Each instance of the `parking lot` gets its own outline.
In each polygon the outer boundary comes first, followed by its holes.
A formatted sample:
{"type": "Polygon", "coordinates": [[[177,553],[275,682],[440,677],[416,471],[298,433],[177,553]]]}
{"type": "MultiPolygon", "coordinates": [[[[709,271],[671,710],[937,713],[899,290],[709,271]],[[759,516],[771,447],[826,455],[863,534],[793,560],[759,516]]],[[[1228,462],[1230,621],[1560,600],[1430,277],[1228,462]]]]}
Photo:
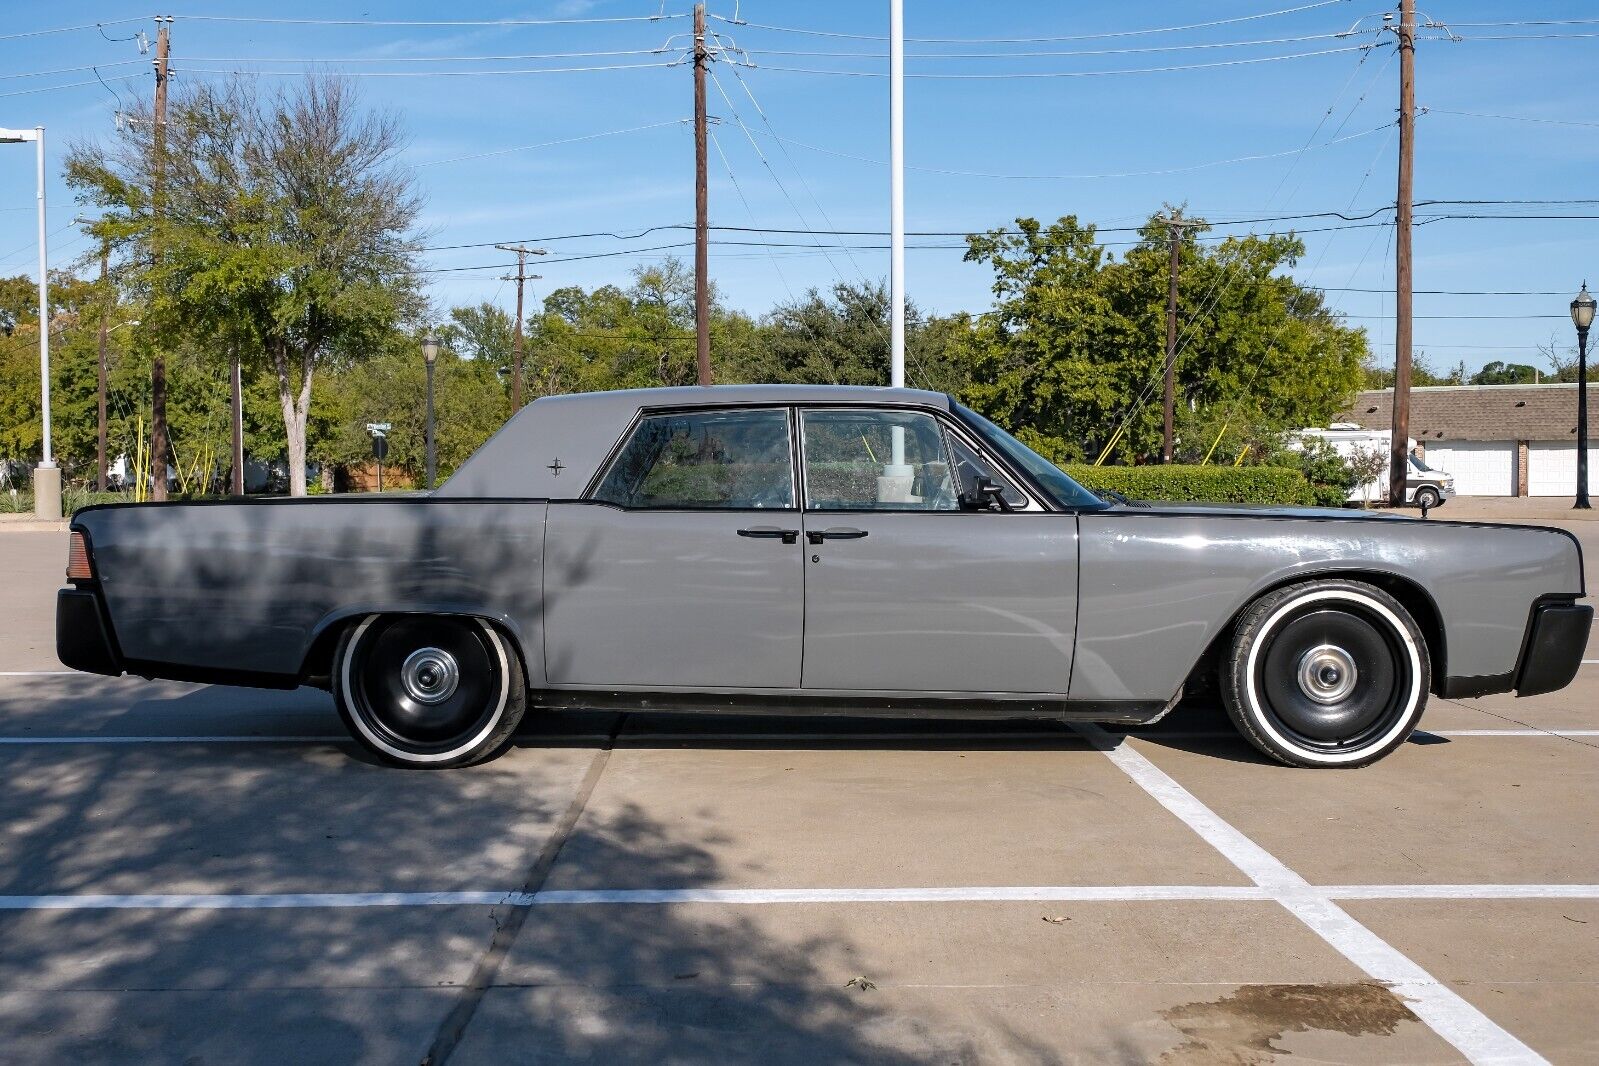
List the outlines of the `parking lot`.
{"type": "MultiPolygon", "coordinates": [[[[326,696],[64,674],[53,653],[53,600],[66,554],[64,534],[0,532],[6,586],[0,597],[0,1022],[8,1061],[513,1062],[1272,1062],[1597,1061],[1599,1044],[1599,640],[1572,688],[1540,698],[1433,699],[1418,736],[1385,761],[1358,772],[1301,771],[1268,764],[1233,735],[1219,707],[1195,703],[1135,736],[1051,724],[575,714],[533,716],[506,757],[474,769],[427,774],[379,768],[356,754],[326,696]]],[[[1572,523],[1584,546],[1590,590],[1599,584],[1599,523],[1572,523]]]]}

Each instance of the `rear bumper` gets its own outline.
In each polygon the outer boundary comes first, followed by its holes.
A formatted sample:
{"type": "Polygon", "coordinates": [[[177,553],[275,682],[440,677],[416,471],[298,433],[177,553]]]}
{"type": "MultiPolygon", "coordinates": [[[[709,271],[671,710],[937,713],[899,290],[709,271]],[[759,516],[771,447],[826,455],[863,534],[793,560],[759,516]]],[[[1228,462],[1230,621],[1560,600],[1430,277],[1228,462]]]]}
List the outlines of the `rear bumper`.
{"type": "Polygon", "coordinates": [[[1580,667],[1586,647],[1594,613],[1591,605],[1562,602],[1540,604],[1535,607],[1518,666],[1514,686],[1519,697],[1559,690],[1571,683],[1580,667]]]}
{"type": "Polygon", "coordinates": [[[97,592],[69,588],[58,591],[56,618],[56,644],[58,659],[71,669],[119,677],[125,671],[97,592]]]}

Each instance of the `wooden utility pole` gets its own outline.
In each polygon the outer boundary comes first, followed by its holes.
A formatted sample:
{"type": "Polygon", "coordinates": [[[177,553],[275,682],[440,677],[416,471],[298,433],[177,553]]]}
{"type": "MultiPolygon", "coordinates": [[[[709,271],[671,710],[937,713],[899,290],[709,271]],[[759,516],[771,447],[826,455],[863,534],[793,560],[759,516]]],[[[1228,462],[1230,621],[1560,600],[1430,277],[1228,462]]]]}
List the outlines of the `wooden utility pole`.
{"type": "Polygon", "coordinates": [[[709,334],[707,120],[705,79],[709,56],[706,44],[705,3],[697,3],[694,8],[694,106],[696,173],[695,311],[697,380],[700,386],[712,385],[709,334]]]}
{"type": "Polygon", "coordinates": [[[101,313],[98,336],[97,403],[97,491],[105,493],[108,489],[107,432],[107,369],[109,322],[111,298],[108,282],[108,265],[109,243],[103,240],[100,261],[101,313]]]}
{"type": "Polygon", "coordinates": [[[517,274],[502,276],[502,280],[516,280],[516,316],[514,328],[513,351],[512,397],[513,413],[520,410],[523,405],[523,351],[524,285],[527,280],[538,280],[540,275],[526,275],[526,256],[531,255],[541,255],[546,254],[544,249],[528,248],[522,245],[496,244],[497,249],[517,253],[517,274]]]}
{"type": "MultiPolygon", "coordinates": [[[[155,68],[155,89],[153,115],[152,192],[152,260],[158,263],[160,251],[158,241],[160,219],[163,209],[166,125],[171,16],[158,16],[155,68]]],[[[166,376],[161,337],[155,336],[153,345],[151,375],[151,500],[163,501],[167,498],[167,461],[169,449],[166,409],[166,376]]]]}
{"type": "Polygon", "coordinates": [[[234,496],[243,496],[245,492],[244,479],[242,374],[240,356],[236,346],[232,352],[231,381],[232,462],[231,491],[234,496]]]}
{"type": "Polygon", "coordinates": [[[1177,313],[1179,286],[1180,249],[1184,223],[1180,211],[1174,210],[1168,224],[1170,257],[1166,317],[1166,341],[1164,367],[1162,462],[1172,463],[1174,444],[1175,378],[1175,362],[1177,351],[1177,313]]]}
{"type": "Polygon", "coordinates": [[[1398,47],[1400,63],[1399,154],[1396,221],[1396,356],[1389,478],[1389,503],[1396,507],[1404,505],[1409,460],[1408,431],[1412,360],[1412,292],[1413,288],[1412,237],[1415,95],[1415,45],[1416,15],[1415,0],[1401,0],[1401,20],[1398,32],[1398,47]]]}

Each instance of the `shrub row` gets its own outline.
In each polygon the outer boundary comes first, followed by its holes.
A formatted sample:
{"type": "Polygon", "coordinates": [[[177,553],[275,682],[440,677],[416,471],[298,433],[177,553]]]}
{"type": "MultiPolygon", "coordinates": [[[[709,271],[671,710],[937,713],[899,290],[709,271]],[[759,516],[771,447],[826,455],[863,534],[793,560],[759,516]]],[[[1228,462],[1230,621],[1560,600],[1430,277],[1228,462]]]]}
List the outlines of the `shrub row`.
{"type": "Polygon", "coordinates": [[[1314,502],[1313,488],[1301,471],[1292,468],[1260,466],[1250,467],[1177,465],[1117,466],[1091,466],[1083,464],[1069,464],[1062,467],[1069,476],[1090,490],[1115,491],[1133,500],[1308,505],[1314,502]]]}

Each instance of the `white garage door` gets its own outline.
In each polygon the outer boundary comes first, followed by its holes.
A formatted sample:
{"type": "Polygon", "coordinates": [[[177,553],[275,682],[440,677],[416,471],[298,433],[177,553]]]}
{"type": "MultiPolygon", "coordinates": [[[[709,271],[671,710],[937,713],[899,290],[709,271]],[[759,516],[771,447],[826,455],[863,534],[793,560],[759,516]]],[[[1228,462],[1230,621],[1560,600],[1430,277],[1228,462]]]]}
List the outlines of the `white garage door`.
{"type": "Polygon", "coordinates": [[[1515,441],[1493,442],[1441,442],[1427,444],[1425,452],[1427,465],[1451,473],[1456,480],[1456,493],[1467,496],[1508,496],[1513,494],[1517,453],[1515,441]]]}
{"type": "MultiPolygon", "coordinates": [[[[1574,496],[1576,489],[1576,444],[1535,443],[1529,446],[1528,492],[1533,496],[1574,496]]],[[[1599,448],[1589,446],[1589,492],[1599,490],[1599,448]]]]}

